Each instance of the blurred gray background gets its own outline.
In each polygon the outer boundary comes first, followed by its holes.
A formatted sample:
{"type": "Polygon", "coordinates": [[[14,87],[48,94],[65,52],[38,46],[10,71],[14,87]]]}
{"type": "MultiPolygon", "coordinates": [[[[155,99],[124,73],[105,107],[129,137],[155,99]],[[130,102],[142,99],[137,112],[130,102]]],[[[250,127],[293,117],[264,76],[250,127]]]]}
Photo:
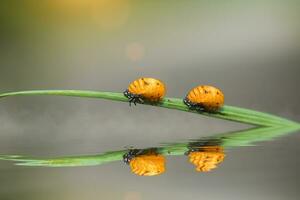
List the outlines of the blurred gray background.
{"type": "MultiPolygon", "coordinates": [[[[226,104],[272,113],[300,122],[299,92],[300,50],[299,1],[293,1],[197,1],[99,0],[38,0],[9,1],[3,0],[0,6],[0,92],[36,89],[80,89],[122,92],[132,80],[142,76],[160,78],[167,86],[167,97],[183,97],[189,89],[200,84],[215,85],[224,91],[226,104]]],[[[197,174],[184,156],[167,157],[167,173],[157,177],[138,177],[130,173],[129,167],[119,162],[94,167],[58,168],[19,167],[10,162],[0,161],[0,200],[65,199],[122,199],[127,200],[156,199],[196,199],[200,198],[219,199],[299,199],[300,174],[298,170],[300,159],[299,134],[295,133],[275,141],[260,143],[256,146],[239,148],[228,151],[224,162],[214,171],[204,174],[197,174]]],[[[47,157],[56,156],[90,154],[123,149],[127,146],[143,148],[160,145],[165,142],[176,142],[224,132],[247,128],[248,126],[230,122],[197,116],[193,114],[140,105],[131,108],[125,103],[102,100],[65,97],[31,97],[1,98],[0,107],[0,154],[16,154],[47,157]]]]}

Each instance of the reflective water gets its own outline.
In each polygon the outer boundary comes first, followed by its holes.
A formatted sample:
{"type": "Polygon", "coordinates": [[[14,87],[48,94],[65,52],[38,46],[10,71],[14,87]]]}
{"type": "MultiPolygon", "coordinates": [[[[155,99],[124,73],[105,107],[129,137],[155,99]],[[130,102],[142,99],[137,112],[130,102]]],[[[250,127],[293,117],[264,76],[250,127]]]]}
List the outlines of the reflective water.
{"type": "MultiPolygon", "coordinates": [[[[111,4],[106,1],[76,0],[47,1],[24,0],[20,1],[3,1],[0,7],[0,92],[34,89],[81,89],[122,92],[133,79],[142,76],[156,77],[164,81],[167,87],[167,96],[183,98],[192,87],[201,84],[210,84],[221,88],[225,95],[225,104],[248,108],[269,113],[295,121],[300,123],[299,64],[299,3],[295,1],[232,1],[228,2],[184,1],[115,1],[111,4]]],[[[299,131],[283,129],[267,129],[253,130],[253,126],[206,117],[184,112],[140,105],[131,107],[124,103],[93,99],[85,99],[66,97],[35,97],[15,97],[0,99],[0,199],[16,200],[121,199],[129,200],[152,199],[257,199],[298,199],[300,179],[299,166],[300,162],[299,131]],[[161,175],[148,177],[138,176],[131,172],[131,167],[123,162],[123,155],[130,149],[143,149],[154,148],[165,156],[165,171],[161,175]],[[215,151],[210,156],[216,167],[208,172],[196,172],[197,165],[212,166],[203,161],[200,153],[197,162],[191,163],[186,153],[191,145],[204,146],[212,140],[214,146],[221,146],[224,153],[224,161],[212,158],[223,151],[215,151]]]]}
{"type": "MultiPolygon", "coordinates": [[[[144,190],[140,183],[149,187],[154,187],[159,190],[159,194],[168,198],[166,190],[173,191],[174,185],[180,185],[187,194],[191,192],[197,194],[198,186],[192,183],[204,184],[201,188],[207,192],[207,197],[216,198],[218,194],[206,191],[214,187],[222,187],[224,193],[231,191],[232,184],[243,191],[256,190],[255,183],[263,185],[269,181],[256,182],[268,174],[272,174],[269,179],[281,177],[287,178],[286,169],[291,169],[298,158],[296,152],[289,152],[293,145],[281,146],[290,141],[282,139],[274,145],[264,145],[267,149],[263,149],[259,146],[253,146],[245,150],[246,146],[255,145],[257,141],[264,141],[273,139],[277,137],[290,134],[298,130],[299,126],[293,127],[260,127],[214,135],[179,143],[165,143],[161,146],[143,149],[124,149],[98,154],[47,157],[43,156],[0,155],[2,172],[3,183],[9,184],[12,188],[3,187],[3,195],[18,198],[24,195],[23,189],[29,192],[28,197],[32,198],[32,189],[43,188],[47,191],[38,193],[37,196],[47,194],[50,198],[77,198],[73,195],[84,197],[91,195],[84,193],[79,194],[75,191],[66,192],[65,187],[77,188],[76,190],[93,192],[92,184],[96,184],[101,188],[94,188],[101,197],[116,199],[142,199],[146,196],[154,199],[153,193],[144,190]],[[148,176],[156,176],[163,177],[155,180],[137,180],[135,175],[147,177],[148,176]],[[109,191],[107,187],[113,187],[118,182],[120,188],[109,191]],[[11,180],[21,180],[21,182],[9,182],[11,180]],[[253,155],[259,156],[255,162],[253,155]],[[238,150],[229,150],[234,147],[238,147],[238,150]],[[228,179],[229,183],[224,182],[224,178],[228,179]],[[265,158],[261,154],[269,155],[265,158]],[[271,166],[264,166],[270,162],[271,166]],[[92,168],[88,166],[95,166],[98,168],[92,168]],[[14,168],[13,164],[19,166],[14,168]],[[177,183],[168,182],[172,180],[177,183]],[[251,173],[255,169],[255,174],[251,173]],[[205,173],[207,177],[202,177],[205,173]],[[12,192],[17,190],[17,194],[12,192]],[[52,193],[53,188],[56,192],[52,193]],[[273,170],[277,171],[275,175],[273,170]],[[188,184],[190,189],[186,188],[188,184]],[[15,178],[21,176],[20,179],[15,178]],[[244,182],[244,185],[239,185],[244,182]]],[[[173,198],[182,198],[179,193],[174,192],[169,196],[180,195],[173,198]]],[[[297,174],[289,179],[292,183],[296,180],[297,174]]],[[[280,199],[287,194],[280,192],[280,199]]],[[[280,185],[280,180],[273,185],[280,185]]],[[[286,191],[294,190],[289,187],[286,191]]],[[[259,194],[260,198],[265,191],[259,194]]],[[[270,197],[269,193],[265,195],[270,197]]]]}
{"type": "MultiPolygon", "coordinates": [[[[300,130],[300,124],[295,124],[294,126],[288,127],[259,127],[238,131],[230,132],[195,140],[191,140],[185,143],[173,143],[167,144],[166,142],[163,146],[139,149],[132,147],[128,149],[107,152],[99,154],[87,155],[71,156],[48,158],[36,158],[28,156],[16,155],[1,155],[0,160],[13,161],[20,166],[56,167],[96,166],[116,161],[121,161],[131,166],[131,161],[137,158],[144,156],[145,160],[149,157],[154,156],[162,156],[163,161],[163,171],[165,171],[164,167],[165,159],[162,155],[173,155],[177,156],[184,155],[189,157],[190,161],[197,167],[199,164],[195,163],[196,161],[205,163],[205,157],[210,161],[215,155],[219,158],[220,154],[222,158],[217,159],[216,163],[223,161],[225,155],[223,148],[227,148],[254,145],[254,142],[270,140],[276,137],[292,133],[296,131],[300,130]]],[[[143,165],[148,166],[147,161],[145,161],[143,165]]],[[[149,165],[151,165],[153,161],[149,161],[149,165]]]]}

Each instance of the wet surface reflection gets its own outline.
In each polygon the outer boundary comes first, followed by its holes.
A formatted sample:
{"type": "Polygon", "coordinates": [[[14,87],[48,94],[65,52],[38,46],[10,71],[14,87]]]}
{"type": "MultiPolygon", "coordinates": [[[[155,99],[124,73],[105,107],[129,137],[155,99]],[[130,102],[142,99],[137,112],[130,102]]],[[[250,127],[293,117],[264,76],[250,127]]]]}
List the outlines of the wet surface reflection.
{"type": "MultiPolygon", "coordinates": [[[[152,176],[159,175],[163,174],[166,170],[166,159],[164,155],[158,153],[159,148],[151,148],[149,149],[131,149],[123,155],[123,160],[125,164],[129,165],[132,172],[133,173],[140,176],[152,176]]],[[[210,141],[202,141],[189,143],[187,147],[188,150],[183,154],[188,157],[188,161],[194,165],[197,172],[208,172],[216,168],[219,163],[223,162],[225,155],[223,147],[219,146],[213,146],[213,144],[217,142],[214,140],[210,141]]]]}
{"type": "Polygon", "coordinates": [[[153,149],[132,149],[127,152],[123,157],[123,161],[130,166],[132,172],[140,176],[150,176],[159,175],[165,172],[165,158],[164,156],[157,153],[155,148],[151,148],[153,149]]]}
{"type": "Polygon", "coordinates": [[[217,168],[218,164],[224,161],[225,155],[223,148],[219,146],[200,146],[195,148],[194,148],[186,154],[188,155],[189,161],[190,162],[194,165],[197,172],[208,172],[216,168],[217,168]]]}
{"type": "Polygon", "coordinates": [[[195,171],[203,173],[211,171],[219,167],[225,158],[225,150],[229,148],[244,146],[255,145],[255,142],[262,141],[267,141],[293,132],[299,130],[299,126],[291,126],[289,127],[259,127],[246,130],[230,132],[228,133],[218,134],[214,136],[192,140],[186,142],[176,143],[165,143],[158,147],[139,149],[132,148],[123,150],[107,152],[100,154],[91,155],[69,156],[49,158],[35,158],[30,156],[12,155],[0,155],[0,160],[13,161],[16,165],[25,166],[48,167],[66,167],[89,166],[95,166],[116,161],[128,165],[132,173],[141,176],[155,176],[163,174],[167,169],[166,165],[167,165],[166,157],[171,156],[187,156],[186,160],[195,166],[195,171]]]}

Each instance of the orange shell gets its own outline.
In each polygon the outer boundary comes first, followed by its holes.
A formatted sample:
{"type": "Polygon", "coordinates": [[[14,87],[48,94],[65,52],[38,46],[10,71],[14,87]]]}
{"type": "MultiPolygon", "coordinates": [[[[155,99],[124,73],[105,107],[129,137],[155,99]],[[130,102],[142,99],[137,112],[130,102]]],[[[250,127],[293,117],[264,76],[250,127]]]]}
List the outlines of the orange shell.
{"type": "Polygon", "coordinates": [[[190,152],[188,156],[189,157],[189,161],[196,166],[196,171],[202,172],[206,172],[210,171],[215,168],[216,168],[218,164],[222,162],[224,159],[225,155],[223,151],[212,151],[207,150],[203,151],[190,152]]]}
{"type": "Polygon", "coordinates": [[[201,106],[203,106],[205,110],[209,111],[213,111],[217,110],[224,105],[224,96],[223,92],[219,89],[215,87],[206,85],[200,85],[190,90],[186,97],[191,103],[201,104],[201,106]]]}
{"type": "Polygon", "coordinates": [[[140,95],[144,98],[149,101],[158,101],[162,99],[165,95],[166,91],[166,88],[163,82],[157,79],[151,78],[147,78],[143,77],[134,81],[129,85],[128,90],[131,94],[135,94],[140,95]]]}
{"type": "Polygon", "coordinates": [[[151,176],[158,175],[162,174],[165,170],[165,157],[161,155],[139,155],[141,156],[137,156],[131,159],[130,163],[131,171],[136,174],[140,176],[151,176]]]}

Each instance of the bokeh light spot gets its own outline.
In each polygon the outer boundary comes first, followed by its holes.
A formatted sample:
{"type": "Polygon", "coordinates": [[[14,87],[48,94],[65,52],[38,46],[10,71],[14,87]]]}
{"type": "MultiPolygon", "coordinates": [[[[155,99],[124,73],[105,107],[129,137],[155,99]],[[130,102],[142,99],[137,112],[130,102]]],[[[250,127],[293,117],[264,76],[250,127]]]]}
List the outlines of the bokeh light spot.
{"type": "Polygon", "coordinates": [[[145,49],[143,45],[139,43],[132,43],[128,45],[127,44],[126,51],[126,55],[128,59],[134,62],[140,61],[144,56],[145,52],[145,49]]]}

